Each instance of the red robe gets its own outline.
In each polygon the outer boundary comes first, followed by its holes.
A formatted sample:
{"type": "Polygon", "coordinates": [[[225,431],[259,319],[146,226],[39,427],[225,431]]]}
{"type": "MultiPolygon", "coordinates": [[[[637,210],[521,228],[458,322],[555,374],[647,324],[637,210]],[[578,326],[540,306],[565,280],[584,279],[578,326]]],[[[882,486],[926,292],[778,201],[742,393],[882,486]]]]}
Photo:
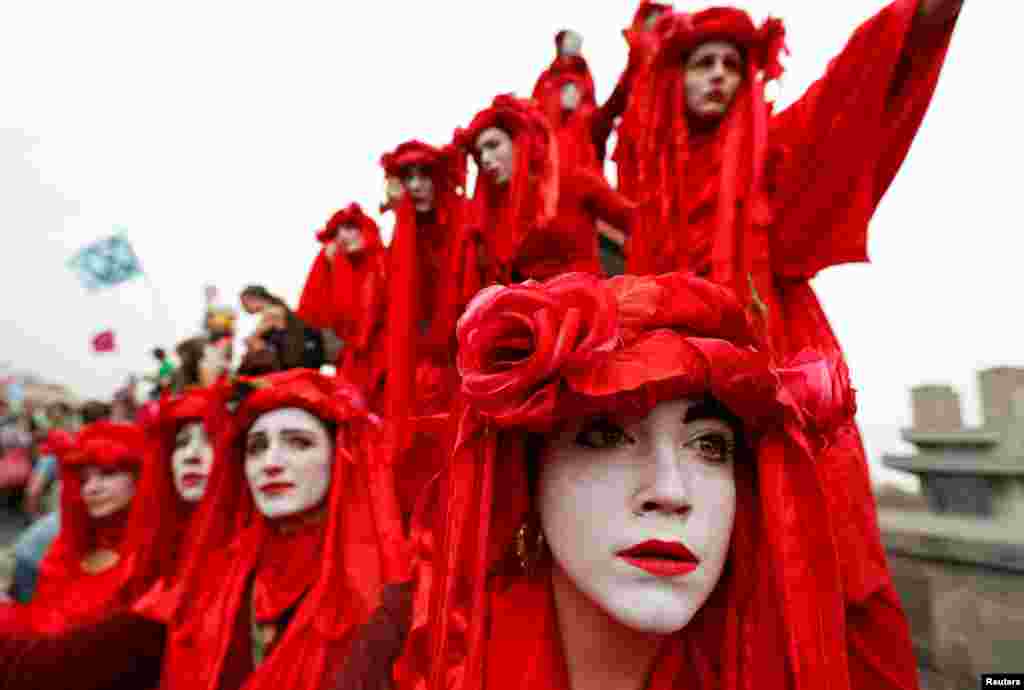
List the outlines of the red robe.
{"type": "MultiPolygon", "coordinates": [[[[809,282],[824,267],[867,260],[867,228],[873,213],[903,161],[930,102],[944,58],[953,27],[924,28],[910,37],[918,0],[897,0],[859,28],[825,74],[800,100],[770,120],[764,191],[768,206],[755,210],[750,232],[738,239],[740,259],[736,288],[746,296],[778,358],[784,361],[807,347],[842,358],[842,352],[809,282]]],[[[873,678],[871,687],[914,687],[915,678],[871,664],[872,648],[904,649],[911,664],[910,640],[900,615],[880,536],[866,458],[858,430],[852,424],[840,430],[820,465],[832,514],[844,517],[834,523],[848,608],[850,652],[864,678],[873,678]]],[[[719,240],[718,209],[724,143],[719,138],[703,141],[698,137],[692,140],[686,185],[691,192],[684,208],[675,209],[680,224],[660,229],[661,236],[633,244],[640,252],[629,257],[629,271],[643,274],[688,268],[700,275],[714,275],[714,243],[719,240]]]]}

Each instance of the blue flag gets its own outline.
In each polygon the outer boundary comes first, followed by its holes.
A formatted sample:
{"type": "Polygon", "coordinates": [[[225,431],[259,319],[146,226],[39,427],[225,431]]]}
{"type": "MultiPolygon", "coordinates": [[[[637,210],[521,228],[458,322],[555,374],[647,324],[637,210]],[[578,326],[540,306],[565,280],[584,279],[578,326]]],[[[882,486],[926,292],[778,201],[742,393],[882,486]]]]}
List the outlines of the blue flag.
{"type": "Polygon", "coordinates": [[[143,274],[141,264],[127,238],[123,235],[117,234],[106,239],[100,240],[81,249],[70,259],[69,266],[76,274],[86,289],[93,292],[125,282],[143,274]]]}

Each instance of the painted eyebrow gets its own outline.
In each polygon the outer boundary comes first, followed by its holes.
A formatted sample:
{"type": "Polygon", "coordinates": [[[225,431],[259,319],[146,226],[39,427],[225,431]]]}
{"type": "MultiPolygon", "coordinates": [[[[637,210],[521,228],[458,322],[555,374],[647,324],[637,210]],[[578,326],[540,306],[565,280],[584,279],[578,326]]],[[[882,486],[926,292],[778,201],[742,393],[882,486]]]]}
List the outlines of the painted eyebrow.
{"type": "Polygon", "coordinates": [[[716,420],[732,426],[728,418],[728,414],[723,406],[715,401],[704,400],[689,407],[684,416],[683,422],[686,424],[701,420],[716,420]]]}

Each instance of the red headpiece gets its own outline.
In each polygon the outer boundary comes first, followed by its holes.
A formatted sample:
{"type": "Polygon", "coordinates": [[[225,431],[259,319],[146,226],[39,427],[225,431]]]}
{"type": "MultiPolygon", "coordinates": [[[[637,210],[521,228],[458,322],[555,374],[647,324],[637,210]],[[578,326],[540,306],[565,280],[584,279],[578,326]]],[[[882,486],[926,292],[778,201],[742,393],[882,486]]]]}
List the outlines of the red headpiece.
{"type": "Polygon", "coordinates": [[[350,205],[338,211],[329,219],[324,228],[317,233],[317,239],[322,243],[329,242],[336,237],[340,228],[345,225],[356,227],[361,231],[367,252],[382,248],[379,229],[375,221],[366,214],[358,203],[351,203],[350,205]]]}
{"type": "Polygon", "coordinates": [[[490,257],[499,264],[499,272],[506,272],[522,241],[529,229],[545,225],[555,217],[559,197],[558,146],[551,125],[535,103],[506,94],[497,96],[490,107],[478,113],[466,129],[456,129],[453,142],[464,155],[476,157],[475,143],[481,133],[492,127],[500,128],[510,135],[515,147],[514,170],[506,195],[484,175],[478,175],[474,195],[484,236],[489,243],[490,257]]]}
{"type": "MultiPolygon", "coordinates": [[[[561,88],[568,83],[576,84],[580,92],[580,107],[596,107],[595,87],[588,63],[581,55],[557,55],[550,66],[540,75],[533,89],[532,97],[539,105],[551,123],[556,124],[562,121],[561,88]]],[[[568,31],[563,29],[555,35],[556,51],[568,31]]]]}
{"type": "Polygon", "coordinates": [[[401,523],[387,473],[376,453],[378,420],[368,411],[358,389],[338,377],[328,377],[310,370],[297,369],[222,387],[221,393],[234,411],[218,441],[218,460],[196,520],[195,544],[184,574],[181,604],[173,619],[175,654],[181,668],[170,667],[177,688],[193,681],[207,684],[219,670],[219,658],[235,630],[235,620],[217,618],[225,593],[204,588],[205,565],[214,554],[231,548],[234,560],[257,558],[273,529],[255,507],[244,473],[244,443],[249,428],[260,415],[280,408],[301,408],[336,429],[331,483],[327,499],[322,552],[317,560],[321,567],[274,651],[247,681],[246,688],[320,688],[333,673],[353,632],[377,605],[382,583],[407,579],[401,523]],[[197,663],[205,668],[183,668],[197,663]]]}
{"type": "Polygon", "coordinates": [[[674,253],[672,249],[661,245],[679,240],[664,228],[674,228],[687,203],[678,181],[686,178],[690,141],[685,95],[685,73],[682,63],[688,53],[704,42],[719,40],[736,44],[744,54],[746,68],[744,82],[720,127],[722,170],[718,200],[717,225],[711,259],[711,278],[734,289],[747,305],[753,300],[746,280],[750,268],[740,264],[750,258],[740,256],[737,237],[744,233],[736,228],[770,223],[770,211],[764,196],[762,175],[765,167],[770,109],[764,97],[765,84],[783,74],[779,56],[785,49],[785,31],[781,20],[768,19],[758,28],[745,11],[719,6],[692,14],[678,13],[661,17],[656,26],[658,45],[650,66],[638,75],[636,91],[626,115],[631,131],[641,133],[638,148],[638,185],[658,203],[647,204],[630,255],[636,258],[629,267],[631,272],[644,273],[650,268],[646,263],[659,254],[674,253]],[[738,219],[737,202],[744,201],[738,219]]]}
{"type": "Polygon", "coordinates": [[[807,356],[792,370],[773,370],[769,357],[752,347],[758,338],[729,290],[683,273],[648,277],[623,276],[605,281],[583,274],[567,274],[546,282],[486,289],[475,298],[457,326],[462,384],[457,441],[440,495],[449,502],[442,522],[416,536],[422,558],[413,629],[399,672],[403,679],[424,672],[430,689],[463,690],[479,687],[485,674],[483,652],[488,603],[485,594],[488,577],[503,562],[530,507],[522,444],[528,432],[546,432],[565,422],[596,414],[644,415],[659,401],[712,395],[742,420],[753,461],[738,510],[730,561],[759,563],[761,568],[733,568],[698,617],[679,635],[693,669],[682,665],[671,687],[774,688],[816,689],[822,677],[847,688],[842,592],[827,510],[806,431],[811,420],[853,413],[844,378],[823,387],[815,374],[833,370],[807,356]],[[782,379],[800,383],[796,391],[784,388],[782,379]],[[697,659],[721,659],[721,664],[698,664],[697,659]]]}

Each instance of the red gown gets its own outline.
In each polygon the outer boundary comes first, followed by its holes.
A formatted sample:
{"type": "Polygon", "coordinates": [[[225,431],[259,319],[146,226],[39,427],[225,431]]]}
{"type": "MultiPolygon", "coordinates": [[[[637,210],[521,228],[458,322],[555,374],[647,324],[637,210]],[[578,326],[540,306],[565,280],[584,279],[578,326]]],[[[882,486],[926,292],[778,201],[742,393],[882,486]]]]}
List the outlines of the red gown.
{"type": "Polygon", "coordinates": [[[374,221],[366,215],[358,204],[353,203],[335,214],[317,236],[322,243],[334,241],[341,225],[353,225],[361,230],[365,248],[355,253],[347,253],[339,246],[332,259],[328,257],[325,248],[319,253],[308,275],[296,312],[303,321],[316,327],[332,329],[344,343],[337,363],[338,369],[350,381],[358,386],[373,406],[377,402],[386,362],[382,340],[386,309],[385,298],[387,291],[387,250],[380,241],[379,229],[374,221]]]}
{"type": "MultiPolygon", "coordinates": [[[[758,140],[757,103],[745,85],[727,117],[712,136],[670,130],[687,144],[684,188],[676,181],[684,178],[677,150],[647,148],[645,191],[657,193],[662,203],[631,240],[628,270],[641,273],[685,269],[732,286],[744,300],[778,358],[784,362],[808,347],[842,360],[842,352],[809,282],[822,268],[866,259],[868,222],[903,160],[926,111],[946,53],[953,26],[914,28],[917,0],[897,0],[859,28],[825,74],[798,102],[768,120],[763,140],[758,140]]],[[[845,516],[834,522],[851,624],[848,633],[851,656],[859,660],[864,682],[876,687],[914,687],[914,674],[870,663],[876,649],[902,649],[908,665],[912,664],[910,641],[901,619],[879,532],[865,453],[853,421],[839,430],[820,462],[832,514],[845,516]]],[[[649,147],[666,134],[655,100],[640,97],[635,103],[651,109],[649,147]]],[[[664,93],[672,88],[654,78],[649,84],[664,93]]],[[[776,50],[782,43],[776,30],[776,50]]]]}

